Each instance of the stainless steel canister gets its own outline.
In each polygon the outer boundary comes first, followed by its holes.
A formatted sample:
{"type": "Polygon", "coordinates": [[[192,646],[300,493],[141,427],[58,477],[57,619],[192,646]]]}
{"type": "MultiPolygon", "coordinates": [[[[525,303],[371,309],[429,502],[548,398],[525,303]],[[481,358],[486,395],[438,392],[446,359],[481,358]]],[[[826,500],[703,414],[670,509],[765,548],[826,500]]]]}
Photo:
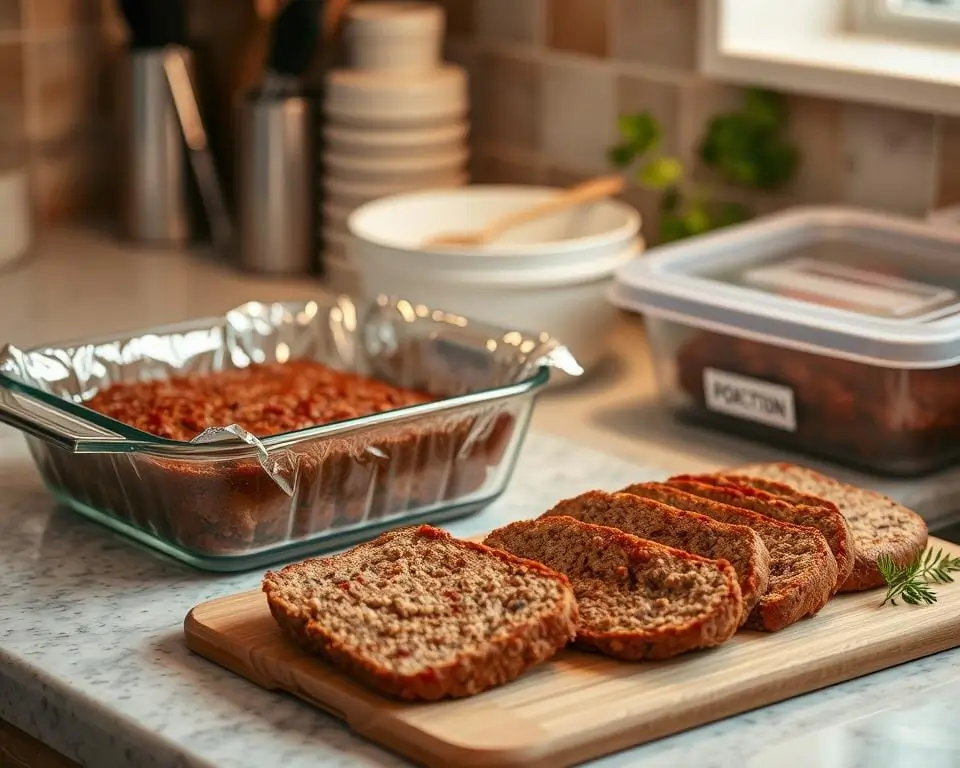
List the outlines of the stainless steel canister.
{"type": "MultiPolygon", "coordinates": [[[[162,244],[185,244],[196,233],[198,210],[183,137],[164,66],[165,49],[131,50],[119,81],[120,118],[123,125],[124,152],[122,165],[124,169],[123,206],[124,227],[128,236],[137,241],[162,244]]],[[[189,50],[182,49],[183,57],[192,74],[193,59],[189,50]]]]}
{"type": "Polygon", "coordinates": [[[308,273],[312,267],[314,243],[314,208],[312,104],[309,97],[300,95],[269,97],[254,92],[240,103],[239,125],[238,194],[239,263],[243,268],[262,273],[285,274],[308,273]]]}

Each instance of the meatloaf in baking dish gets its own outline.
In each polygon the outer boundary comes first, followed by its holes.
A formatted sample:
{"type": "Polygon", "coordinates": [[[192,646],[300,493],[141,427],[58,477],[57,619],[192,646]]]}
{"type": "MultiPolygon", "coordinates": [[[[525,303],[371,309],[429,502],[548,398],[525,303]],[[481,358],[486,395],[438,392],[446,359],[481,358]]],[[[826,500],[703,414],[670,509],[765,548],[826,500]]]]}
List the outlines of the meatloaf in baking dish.
{"type": "MultiPolygon", "coordinates": [[[[146,492],[164,497],[164,516],[131,520],[182,546],[209,554],[231,554],[396,515],[465,496],[484,485],[488,467],[498,462],[515,425],[511,413],[491,414],[490,407],[482,405],[450,414],[422,415],[413,420],[385,423],[376,429],[298,440],[270,455],[294,489],[290,495],[273,480],[256,457],[209,459],[150,454],[138,459],[137,475],[146,492]]],[[[83,402],[86,407],[141,431],[170,440],[189,442],[208,428],[235,424],[259,439],[368,416],[437,400],[436,396],[304,359],[285,363],[254,364],[241,369],[191,374],[155,380],[116,383],[83,402]]],[[[138,516],[136,499],[116,503],[118,515],[138,516]]]]}

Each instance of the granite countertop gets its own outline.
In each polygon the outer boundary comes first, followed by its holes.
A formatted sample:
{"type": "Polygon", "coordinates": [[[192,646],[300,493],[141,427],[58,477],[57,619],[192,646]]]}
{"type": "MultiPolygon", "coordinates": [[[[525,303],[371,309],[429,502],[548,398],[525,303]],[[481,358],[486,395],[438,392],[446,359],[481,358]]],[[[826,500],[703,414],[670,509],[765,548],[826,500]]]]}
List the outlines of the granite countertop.
{"type": "MultiPolygon", "coordinates": [[[[225,576],[203,574],[149,552],[58,507],[40,483],[22,438],[10,429],[0,428],[0,667],[0,716],[86,766],[377,766],[406,765],[402,759],[352,735],[341,723],[295,700],[263,690],[187,652],[182,641],[182,620],[190,607],[205,600],[258,586],[260,572],[225,576]]],[[[960,764],[960,650],[944,653],[707,726],[595,762],[599,766],[819,766],[839,768],[960,764]]],[[[480,533],[508,520],[536,514],[559,497],[593,487],[612,488],[682,470],[708,469],[732,461],[771,458],[770,452],[744,442],[676,426],[655,405],[640,323],[625,318],[613,339],[613,353],[597,373],[574,387],[562,387],[543,395],[508,493],[486,511],[446,526],[457,535],[480,533]]],[[[196,257],[164,252],[131,252],[95,233],[61,232],[46,237],[34,262],[0,278],[0,324],[4,338],[22,346],[211,314],[250,299],[304,298],[317,288],[310,282],[260,280],[235,274],[196,257]]],[[[960,475],[954,471],[920,482],[887,483],[854,477],[913,504],[934,524],[960,513],[960,475]]]]}

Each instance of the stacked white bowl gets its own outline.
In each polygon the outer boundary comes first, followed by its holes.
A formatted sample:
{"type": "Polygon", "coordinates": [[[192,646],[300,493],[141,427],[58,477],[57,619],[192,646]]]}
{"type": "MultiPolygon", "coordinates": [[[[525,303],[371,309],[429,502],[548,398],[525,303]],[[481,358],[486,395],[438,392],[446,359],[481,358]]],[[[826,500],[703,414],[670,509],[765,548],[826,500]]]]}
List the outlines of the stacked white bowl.
{"type": "Polygon", "coordinates": [[[551,333],[568,347],[585,370],[592,369],[609,350],[607,345],[619,311],[605,298],[615,271],[644,251],[639,212],[621,200],[605,199],[562,210],[510,229],[494,242],[482,246],[426,245],[435,236],[474,232],[505,215],[548,201],[564,190],[536,186],[473,185],[460,189],[405,193],[365,204],[349,216],[350,258],[359,270],[362,295],[394,294],[431,308],[522,331],[551,333]]]}
{"type": "Polygon", "coordinates": [[[331,289],[352,292],[356,290],[356,271],[348,256],[346,219],[353,210],[366,202],[402,192],[463,186],[467,183],[469,98],[467,74],[462,67],[442,61],[441,54],[445,23],[444,10],[431,2],[390,2],[355,3],[347,13],[345,32],[349,67],[331,71],[326,77],[323,173],[323,233],[326,246],[324,260],[331,289]]]}

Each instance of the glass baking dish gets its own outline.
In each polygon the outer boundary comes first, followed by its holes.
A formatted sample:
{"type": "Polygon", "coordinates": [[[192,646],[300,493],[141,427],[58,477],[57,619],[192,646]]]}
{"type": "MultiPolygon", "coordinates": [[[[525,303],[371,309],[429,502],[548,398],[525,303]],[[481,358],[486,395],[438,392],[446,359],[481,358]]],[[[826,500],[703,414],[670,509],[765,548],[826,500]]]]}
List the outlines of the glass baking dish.
{"type": "Polygon", "coordinates": [[[960,233],[905,219],[853,209],[818,207],[795,209],[658,249],[619,272],[612,298],[616,305],[643,314],[662,399],[682,419],[882,475],[916,477],[960,462],[960,233]]]}
{"type": "Polygon", "coordinates": [[[246,570],[322,549],[343,546],[399,524],[442,521],[475,512],[499,497],[510,478],[538,393],[555,367],[575,376],[581,370],[568,351],[553,338],[494,327],[383,296],[367,307],[357,307],[349,297],[330,297],[302,303],[247,303],[222,317],[24,351],[8,345],[0,355],[0,419],[22,431],[45,484],[60,501],[86,516],[195,567],[215,571],[246,570]],[[84,407],[81,403],[109,384],[244,367],[252,362],[282,362],[307,358],[441,396],[435,401],[259,439],[233,424],[207,430],[189,443],[153,436],[84,407]]]}

